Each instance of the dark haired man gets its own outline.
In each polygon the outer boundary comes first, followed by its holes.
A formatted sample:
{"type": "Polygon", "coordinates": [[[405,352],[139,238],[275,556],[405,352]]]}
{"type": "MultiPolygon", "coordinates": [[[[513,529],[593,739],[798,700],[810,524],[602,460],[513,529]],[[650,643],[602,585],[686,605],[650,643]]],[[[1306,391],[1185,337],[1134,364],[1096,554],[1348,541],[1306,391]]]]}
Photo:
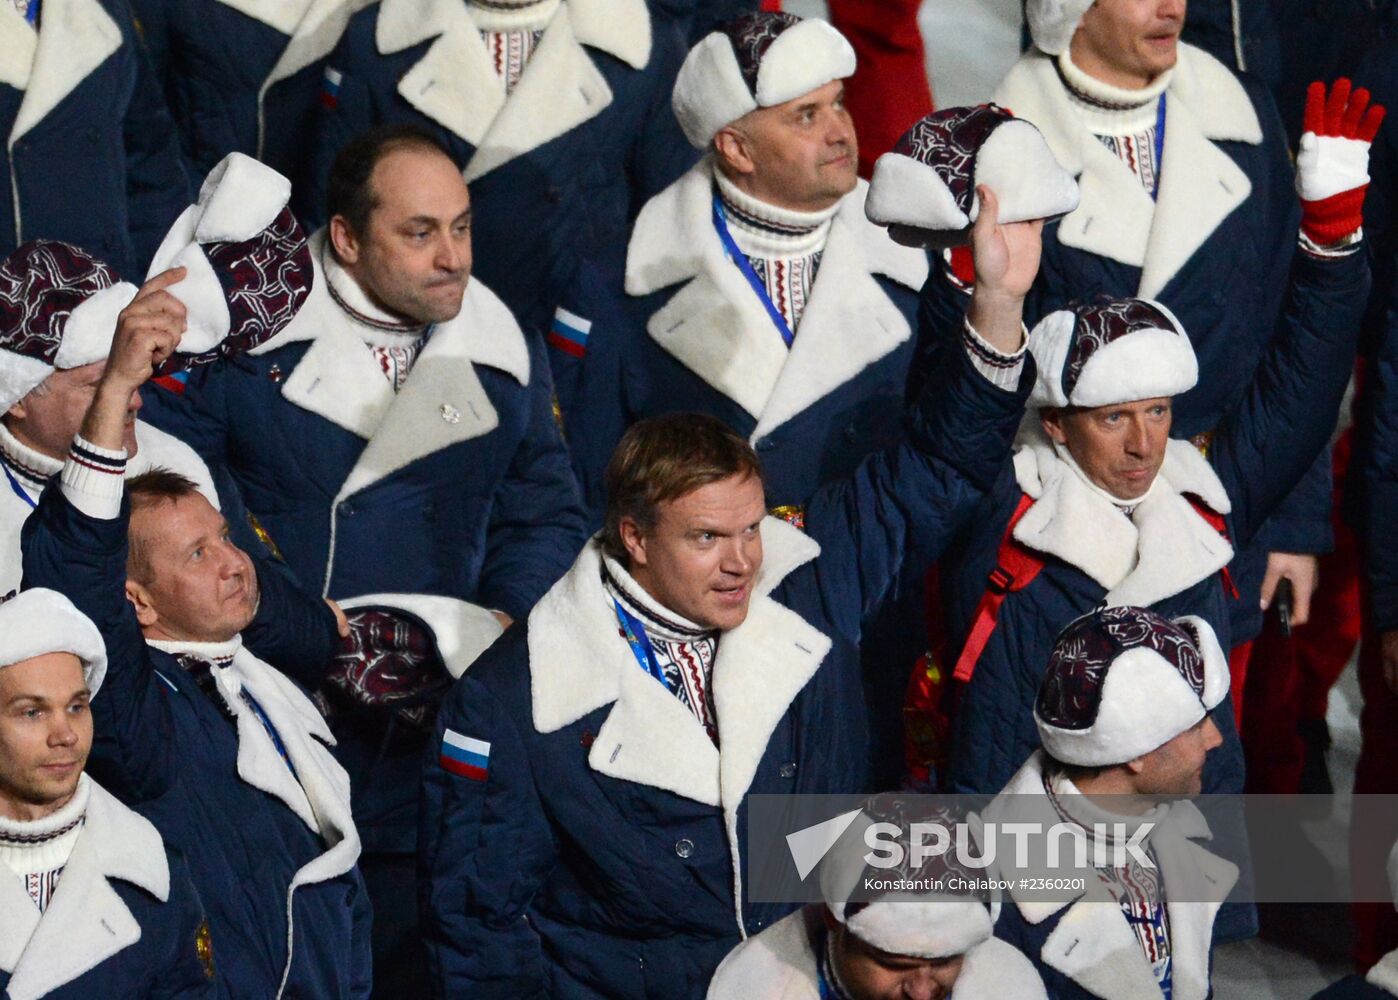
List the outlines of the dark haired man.
{"type": "Polygon", "coordinates": [[[95,777],[154,824],[167,841],[193,859],[192,876],[204,900],[221,957],[217,968],[221,992],[235,998],[310,997],[346,1000],[370,995],[369,903],[356,865],[361,845],[350,812],[349,778],[327,748],[334,741],[319,712],[303,692],[244,646],[241,632],[259,612],[293,633],[308,627],[287,608],[281,590],[260,588],[250,558],[230,541],[228,523],[188,480],[167,472],[146,473],[125,484],[125,429],[129,399],[179,343],[185,311],[164,287],[181,273],[175,270],[152,280],[120,315],[109,359],[63,470],[25,525],[24,583],[64,593],[97,627],[107,647],[109,666],[101,698],[93,707],[96,730],[91,769],[95,777]]]}
{"type": "Polygon", "coordinates": [[[443,709],[425,779],[421,852],[434,986],[447,997],[701,998],[716,965],[737,942],[792,908],[752,902],[744,889],[747,796],[752,793],[862,791],[867,780],[868,747],[858,648],[862,621],[885,603],[905,563],[930,563],[982,494],[1020,422],[1025,387],[1002,389],[980,368],[985,344],[1007,356],[1021,376],[1021,302],[1037,267],[1040,223],[996,226],[994,197],[982,188],[983,209],[975,231],[982,282],[911,414],[906,441],[863,462],[852,476],[817,493],[806,509],[805,531],[768,516],[759,462],[749,443],[717,420],[701,414],[671,414],[638,423],[621,439],[609,469],[607,525],[519,627],[511,630],[464,676],[443,709]]]}
{"type": "MultiPolygon", "coordinates": [[[[431,594],[461,599],[495,611],[504,623],[522,617],[571,562],[587,537],[572,475],[553,412],[550,375],[540,344],[524,335],[507,308],[472,273],[472,201],[460,173],[432,133],[399,125],[367,133],[343,149],[330,176],[330,224],[310,239],[316,279],[308,301],[285,331],[236,363],[211,365],[191,379],[183,395],[148,389],[150,420],[193,446],[214,469],[228,469],[245,502],[306,587],[334,599],[389,592],[431,594]]],[[[418,790],[426,733],[395,725],[386,717],[376,723],[339,723],[337,755],[353,779],[355,815],[366,844],[366,875],[375,898],[377,947],[383,956],[414,941],[413,872],[418,790]]],[[[418,970],[422,961],[400,951],[381,967],[418,970]]]]}

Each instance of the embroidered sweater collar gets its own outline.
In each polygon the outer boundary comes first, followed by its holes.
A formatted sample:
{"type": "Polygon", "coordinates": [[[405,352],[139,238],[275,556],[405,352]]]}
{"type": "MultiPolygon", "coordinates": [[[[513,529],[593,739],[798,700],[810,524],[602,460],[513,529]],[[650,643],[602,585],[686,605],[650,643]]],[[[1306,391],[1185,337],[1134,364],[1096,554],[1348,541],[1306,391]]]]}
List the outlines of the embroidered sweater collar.
{"type": "Polygon", "coordinates": [[[670,610],[655,600],[616,560],[603,555],[601,572],[604,586],[609,596],[621,603],[627,611],[639,619],[652,637],[670,641],[687,642],[717,637],[717,630],[707,629],[670,610]]]}
{"type": "Polygon", "coordinates": [[[472,21],[483,32],[497,33],[531,31],[541,31],[546,28],[562,4],[562,0],[468,0],[468,6],[472,21]]]}
{"type": "Polygon", "coordinates": [[[326,279],[326,288],[331,298],[350,320],[353,333],[368,345],[388,347],[403,346],[422,337],[427,327],[390,313],[373,302],[359,284],[338,261],[326,239],[322,252],[321,261],[326,279]]]}
{"type": "Polygon", "coordinates": [[[718,193],[723,203],[730,232],[738,246],[748,256],[769,259],[808,256],[823,250],[830,231],[831,223],[840,206],[838,201],[827,209],[819,212],[799,212],[776,206],[743,192],[726,177],[720,169],[714,168],[714,175],[718,193]]]}
{"type": "Polygon", "coordinates": [[[52,458],[33,449],[18,440],[9,429],[0,422],[0,458],[20,483],[35,494],[39,493],[50,479],[61,471],[63,464],[62,460],[52,458]]]}
{"type": "Polygon", "coordinates": [[[1100,839],[1108,847],[1128,839],[1141,827],[1148,824],[1153,829],[1163,822],[1170,809],[1169,803],[1158,803],[1144,813],[1131,815],[1111,812],[1080,791],[1072,781],[1056,769],[1046,768],[1043,777],[1045,791],[1059,816],[1081,828],[1091,844],[1100,839]]]}
{"type": "Polygon", "coordinates": [[[0,816],[0,864],[21,875],[51,871],[65,865],[80,834],[90,795],[90,779],[84,773],[79,779],[75,794],[63,807],[43,819],[25,822],[0,816]]]}
{"type": "Polygon", "coordinates": [[[1069,53],[1065,51],[1057,58],[1057,67],[1074,112],[1095,135],[1117,136],[1135,134],[1154,127],[1157,120],[1158,100],[1169,86],[1174,73],[1173,69],[1165,71],[1144,88],[1126,89],[1103,82],[1089,75],[1074,64],[1069,53]]]}
{"type": "Polygon", "coordinates": [[[214,666],[225,667],[229,665],[242,647],[241,635],[224,642],[203,642],[172,640],[148,640],[149,646],[178,657],[191,657],[214,666]]]}

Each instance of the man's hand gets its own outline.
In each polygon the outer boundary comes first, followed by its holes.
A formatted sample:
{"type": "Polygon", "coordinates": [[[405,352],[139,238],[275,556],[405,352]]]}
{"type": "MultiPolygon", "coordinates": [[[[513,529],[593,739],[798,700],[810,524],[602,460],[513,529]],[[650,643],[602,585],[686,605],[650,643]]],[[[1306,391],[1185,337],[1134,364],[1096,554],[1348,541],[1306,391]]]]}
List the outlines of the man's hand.
{"type": "Polygon", "coordinates": [[[492,615],[497,619],[503,629],[507,630],[513,623],[513,617],[502,611],[491,611],[492,615]]]}
{"type": "Polygon", "coordinates": [[[1381,633],[1381,650],[1384,678],[1389,688],[1394,694],[1398,696],[1398,630],[1381,633]]]}
{"type": "Polygon", "coordinates": [[[1291,621],[1292,626],[1304,625],[1308,621],[1310,604],[1319,582],[1319,558],[1313,555],[1273,552],[1268,555],[1266,570],[1261,589],[1261,606],[1264,611],[1270,607],[1278,585],[1282,579],[1290,580],[1293,598],[1291,621]]]}
{"type": "Polygon", "coordinates": [[[346,615],[339,605],[334,601],[326,597],[324,601],[331,610],[335,618],[337,626],[337,633],[341,639],[347,639],[350,635],[350,626],[346,615]]]}
{"type": "Polygon", "coordinates": [[[123,447],[124,431],[131,395],[150,378],[155,368],[174,353],[186,328],[186,307],[166,289],[185,277],[185,268],[175,267],[149,280],[119,315],[105,370],[82,426],[82,438],[99,447],[118,451],[123,447]]]}
{"type": "Polygon", "coordinates": [[[978,334],[1000,353],[1013,354],[1022,346],[1022,326],[1023,302],[1037,275],[1041,253],[1043,220],[1000,225],[998,221],[998,201],[990,188],[982,185],[976,189],[981,203],[979,213],[971,232],[976,281],[966,317],[978,334]]]}

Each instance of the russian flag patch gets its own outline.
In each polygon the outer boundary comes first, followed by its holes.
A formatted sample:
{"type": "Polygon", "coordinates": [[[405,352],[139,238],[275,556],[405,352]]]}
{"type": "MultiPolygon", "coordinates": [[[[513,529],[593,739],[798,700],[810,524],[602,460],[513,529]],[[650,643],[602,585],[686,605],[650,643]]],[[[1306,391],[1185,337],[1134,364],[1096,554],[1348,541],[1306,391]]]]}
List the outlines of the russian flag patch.
{"type": "Polygon", "coordinates": [[[334,68],[327,66],[324,71],[323,84],[320,99],[321,104],[328,110],[333,110],[337,107],[343,74],[334,68]]]}
{"type": "Polygon", "coordinates": [[[185,370],[170,375],[157,377],[152,379],[153,383],[178,395],[185,394],[189,375],[189,371],[185,370]]]}
{"type": "Polygon", "coordinates": [[[591,321],[582,318],[560,307],[557,311],[547,338],[551,345],[574,357],[581,357],[585,354],[592,325],[591,321]]]}
{"type": "Polygon", "coordinates": [[[478,781],[486,781],[488,774],[488,766],[491,744],[487,742],[462,735],[448,728],[444,732],[439,758],[439,762],[444,769],[459,776],[478,781]]]}

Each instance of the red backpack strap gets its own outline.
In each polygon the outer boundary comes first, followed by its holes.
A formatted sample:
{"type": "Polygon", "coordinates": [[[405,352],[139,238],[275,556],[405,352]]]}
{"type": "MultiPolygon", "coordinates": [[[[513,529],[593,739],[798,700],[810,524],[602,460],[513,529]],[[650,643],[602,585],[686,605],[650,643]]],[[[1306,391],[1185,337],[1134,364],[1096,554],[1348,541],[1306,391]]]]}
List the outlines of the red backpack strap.
{"type": "Polygon", "coordinates": [[[999,611],[1007,595],[1024,589],[1033,581],[1045,564],[1042,557],[1013,538],[1014,529],[1035,501],[1027,494],[1022,496],[1005,530],[998,550],[996,566],[989,575],[988,587],[977,606],[970,631],[956,664],[953,676],[958,682],[965,683],[971,680],[978,661],[997,625],[999,611]]]}
{"type": "MultiPolygon", "coordinates": [[[[1194,509],[1199,516],[1227,541],[1231,542],[1229,535],[1225,516],[1209,507],[1198,497],[1192,494],[1184,494],[1185,498],[1194,509]]],[[[1235,600],[1239,598],[1239,592],[1232,578],[1230,569],[1226,566],[1219,572],[1226,590],[1235,600]]]]}

